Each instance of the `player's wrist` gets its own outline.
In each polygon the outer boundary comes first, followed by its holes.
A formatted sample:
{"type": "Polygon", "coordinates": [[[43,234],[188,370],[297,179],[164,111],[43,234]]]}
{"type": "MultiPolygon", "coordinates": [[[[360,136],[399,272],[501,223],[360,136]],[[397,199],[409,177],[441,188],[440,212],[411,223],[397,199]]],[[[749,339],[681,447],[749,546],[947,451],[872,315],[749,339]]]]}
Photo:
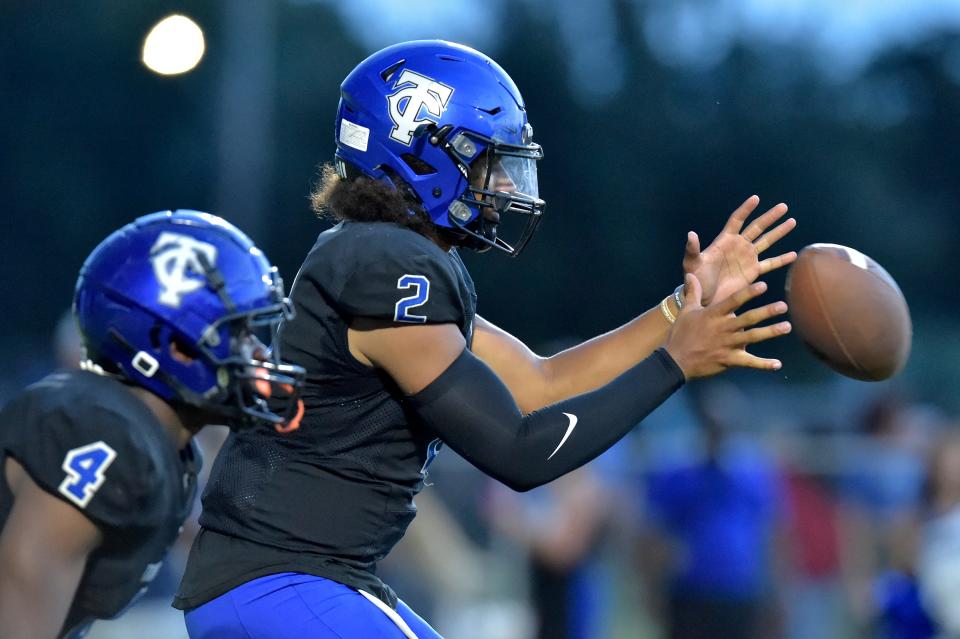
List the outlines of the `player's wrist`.
{"type": "Polygon", "coordinates": [[[683,297],[685,286],[683,283],[674,290],[673,295],[673,299],[676,305],[678,314],[683,307],[683,297]]]}
{"type": "Polygon", "coordinates": [[[676,306],[671,294],[669,295],[660,302],[659,307],[661,314],[670,325],[675,324],[679,310],[676,306]]]}
{"type": "Polygon", "coordinates": [[[682,296],[684,285],[681,284],[669,295],[664,298],[660,304],[660,311],[664,318],[671,324],[675,323],[678,316],[683,307],[683,300],[682,296]]]}

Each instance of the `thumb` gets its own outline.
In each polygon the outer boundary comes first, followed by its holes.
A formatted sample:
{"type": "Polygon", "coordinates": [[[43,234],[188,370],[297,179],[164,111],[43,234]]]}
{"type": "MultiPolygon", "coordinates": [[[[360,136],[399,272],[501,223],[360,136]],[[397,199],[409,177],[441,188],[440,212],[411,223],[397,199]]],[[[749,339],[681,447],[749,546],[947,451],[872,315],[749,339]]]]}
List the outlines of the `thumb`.
{"type": "Polygon", "coordinates": [[[699,257],[700,251],[700,245],[698,236],[693,230],[687,233],[687,240],[685,250],[685,260],[693,260],[699,257]]]}
{"type": "Polygon", "coordinates": [[[684,308],[690,307],[702,307],[702,288],[698,278],[692,273],[685,274],[684,299],[684,308]]]}

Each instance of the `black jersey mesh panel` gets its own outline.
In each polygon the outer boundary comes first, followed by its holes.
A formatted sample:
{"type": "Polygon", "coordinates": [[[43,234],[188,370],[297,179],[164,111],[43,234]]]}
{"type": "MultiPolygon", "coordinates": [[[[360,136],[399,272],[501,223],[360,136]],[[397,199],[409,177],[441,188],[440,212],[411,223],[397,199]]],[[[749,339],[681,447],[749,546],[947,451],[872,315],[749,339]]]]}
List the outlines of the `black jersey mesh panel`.
{"type": "Polygon", "coordinates": [[[348,421],[351,427],[342,431],[342,437],[336,439],[337,449],[333,454],[351,460],[362,468],[366,473],[376,474],[377,468],[383,457],[384,448],[390,437],[391,428],[402,423],[402,414],[394,403],[383,402],[370,406],[363,406],[358,402],[354,402],[356,417],[348,421]]]}
{"type": "Polygon", "coordinates": [[[227,517],[219,520],[229,522],[242,521],[244,514],[254,507],[261,489],[267,482],[269,477],[283,467],[289,455],[275,440],[268,438],[246,439],[241,434],[229,439],[217,461],[220,473],[215,473],[215,480],[209,484],[208,494],[224,507],[227,517]]]}

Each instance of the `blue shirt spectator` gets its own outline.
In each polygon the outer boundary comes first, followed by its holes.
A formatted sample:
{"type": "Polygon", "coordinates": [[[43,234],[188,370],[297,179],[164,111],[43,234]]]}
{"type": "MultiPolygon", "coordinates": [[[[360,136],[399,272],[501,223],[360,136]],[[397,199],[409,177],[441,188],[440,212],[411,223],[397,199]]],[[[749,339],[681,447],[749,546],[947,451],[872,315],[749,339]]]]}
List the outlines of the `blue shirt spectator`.
{"type": "Polygon", "coordinates": [[[761,594],[767,583],[770,536],[780,501],[780,489],[776,471],[759,452],[722,450],[715,456],[687,465],[654,472],[648,479],[647,495],[650,518],[680,547],[673,573],[673,587],[676,591],[713,598],[753,599],[761,594]]]}

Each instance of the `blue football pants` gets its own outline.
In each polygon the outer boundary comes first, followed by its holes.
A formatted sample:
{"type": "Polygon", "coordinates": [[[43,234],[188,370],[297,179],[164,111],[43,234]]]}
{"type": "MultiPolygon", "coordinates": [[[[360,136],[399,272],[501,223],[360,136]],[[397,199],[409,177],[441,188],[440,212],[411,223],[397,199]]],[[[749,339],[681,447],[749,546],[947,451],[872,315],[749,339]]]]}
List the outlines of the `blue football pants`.
{"type": "Polygon", "coordinates": [[[258,578],[235,588],[223,595],[185,613],[186,624],[190,639],[443,639],[427,623],[401,601],[394,612],[380,601],[337,582],[311,575],[287,572],[258,578]]]}

